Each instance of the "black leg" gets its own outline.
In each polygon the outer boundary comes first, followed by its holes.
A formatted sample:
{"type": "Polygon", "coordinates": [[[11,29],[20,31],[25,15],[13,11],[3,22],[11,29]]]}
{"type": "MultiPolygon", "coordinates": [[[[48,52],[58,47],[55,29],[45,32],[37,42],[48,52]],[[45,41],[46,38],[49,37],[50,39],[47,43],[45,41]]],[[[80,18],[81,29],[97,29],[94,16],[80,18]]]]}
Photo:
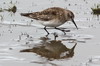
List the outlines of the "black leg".
{"type": "Polygon", "coordinates": [[[70,32],[70,30],[65,30],[58,28],[55,27],[55,29],[62,31],[64,34],[65,35],[67,34],[64,32],[70,32]]]}
{"type": "Polygon", "coordinates": [[[46,27],[45,25],[44,29],[47,33],[48,36],[49,34],[49,33],[46,28],[46,27]]]}
{"type": "Polygon", "coordinates": [[[54,40],[57,40],[55,39],[59,36],[55,33],[53,34],[54,36],[54,40]]]}
{"type": "Polygon", "coordinates": [[[59,28],[54,27],[56,28],[55,29],[62,31],[64,34],[65,35],[66,35],[65,31],[59,28]]]}

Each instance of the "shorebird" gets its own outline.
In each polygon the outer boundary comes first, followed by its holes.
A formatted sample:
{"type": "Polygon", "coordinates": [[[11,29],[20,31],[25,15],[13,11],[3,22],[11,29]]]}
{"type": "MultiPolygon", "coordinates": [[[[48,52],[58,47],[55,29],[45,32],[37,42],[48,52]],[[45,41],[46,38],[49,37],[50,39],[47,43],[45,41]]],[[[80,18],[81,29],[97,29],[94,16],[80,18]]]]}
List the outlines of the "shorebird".
{"type": "Polygon", "coordinates": [[[43,25],[44,25],[44,29],[47,33],[48,35],[49,33],[46,28],[47,27],[54,27],[54,28],[62,31],[62,33],[63,31],[65,35],[66,33],[65,34],[66,31],[65,30],[58,28],[57,27],[67,22],[68,21],[72,21],[76,27],[78,30],[78,28],[74,20],[74,15],[72,11],[62,8],[58,7],[50,7],[52,8],[48,8],[42,11],[30,13],[21,13],[21,16],[23,16],[31,18],[37,20],[43,25]]]}

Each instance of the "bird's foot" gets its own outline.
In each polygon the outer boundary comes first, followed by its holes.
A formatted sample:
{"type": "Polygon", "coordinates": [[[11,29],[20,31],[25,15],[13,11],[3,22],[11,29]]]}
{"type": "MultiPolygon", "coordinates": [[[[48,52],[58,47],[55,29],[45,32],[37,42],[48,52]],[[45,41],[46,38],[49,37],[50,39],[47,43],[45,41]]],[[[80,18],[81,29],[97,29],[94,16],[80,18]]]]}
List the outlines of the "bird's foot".
{"type": "Polygon", "coordinates": [[[49,33],[47,33],[46,37],[50,36],[49,35],[49,33]]]}
{"type": "Polygon", "coordinates": [[[66,34],[66,32],[70,32],[70,30],[65,30],[61,29],[61,30],[64,34],[65,36],[66,34]]]}
{"type": "Polygon", "coordinates": [[[66,30],[58,28],[55,27],[55,29],[62,31],[64,34],[65,36],[66,34],[66,32],[70,32],[70,30],[66,30]]]}

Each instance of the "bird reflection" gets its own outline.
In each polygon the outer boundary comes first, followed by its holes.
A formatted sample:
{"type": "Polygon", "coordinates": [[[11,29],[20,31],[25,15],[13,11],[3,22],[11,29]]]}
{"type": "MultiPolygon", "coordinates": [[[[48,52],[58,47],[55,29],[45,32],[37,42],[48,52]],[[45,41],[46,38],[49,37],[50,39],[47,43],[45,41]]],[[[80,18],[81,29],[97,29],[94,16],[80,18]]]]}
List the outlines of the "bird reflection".
{"type": "Polygon", "coordinates": [[[40,40],[41,40],[40,45],[36,46],[31,49],[26,49],[19,51],[22,52],[32,52],[37,54],[41,56],[41,57],[45,57],[50,60],[53,59],[60,59],[69,58],[74,56],[74,50],[77,44],[75,44],[72,48],[68,48],[61,42],[63,41],[57,40],[56,41],[57,35],[54,35],[55,39],[54,37],[54,40],[51,40],[47,37],[41,37],[40,40]]]}

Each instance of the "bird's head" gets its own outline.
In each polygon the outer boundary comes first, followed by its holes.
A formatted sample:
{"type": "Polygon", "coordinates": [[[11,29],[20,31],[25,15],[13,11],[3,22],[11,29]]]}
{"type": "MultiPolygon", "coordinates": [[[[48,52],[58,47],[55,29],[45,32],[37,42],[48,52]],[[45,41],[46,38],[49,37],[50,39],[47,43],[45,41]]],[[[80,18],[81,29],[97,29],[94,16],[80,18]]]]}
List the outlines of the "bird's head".
{"type": "Polygon", "coordinates": [[[68,10],[67,13],[67,18],[68,18],[70,22],[71,20],[77,29],[78,29],[78,28],[74,20],[74,16],[73,12],[72,12],[68,10]]]}

